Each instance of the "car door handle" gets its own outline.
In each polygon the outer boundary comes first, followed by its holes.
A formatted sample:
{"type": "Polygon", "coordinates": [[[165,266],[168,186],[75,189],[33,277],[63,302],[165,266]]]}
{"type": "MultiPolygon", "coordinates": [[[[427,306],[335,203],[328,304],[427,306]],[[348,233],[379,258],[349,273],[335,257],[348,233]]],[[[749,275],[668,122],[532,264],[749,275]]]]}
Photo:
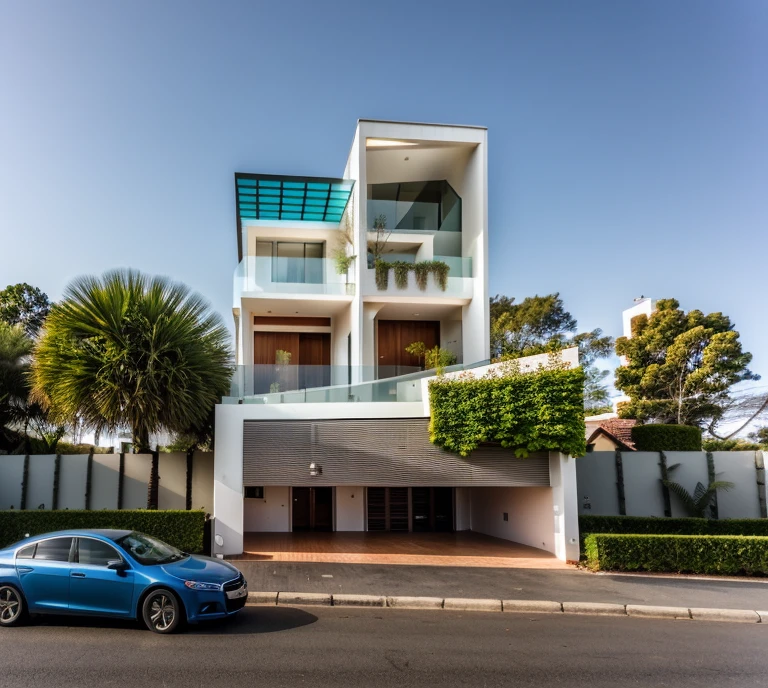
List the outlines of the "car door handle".
{"type": "Polygon", "coordinates": [[[84,578],[86,577],[86,574],[84,573],[75,572],[71,573],[72,578],[73,577],[84,578]]]}
{"type": "Polygon", "coordinates": [[[29,573],[34,571],[35,570],[31,567],[25,566],[17,566],[17,571],[21,574],[29,573]]]}

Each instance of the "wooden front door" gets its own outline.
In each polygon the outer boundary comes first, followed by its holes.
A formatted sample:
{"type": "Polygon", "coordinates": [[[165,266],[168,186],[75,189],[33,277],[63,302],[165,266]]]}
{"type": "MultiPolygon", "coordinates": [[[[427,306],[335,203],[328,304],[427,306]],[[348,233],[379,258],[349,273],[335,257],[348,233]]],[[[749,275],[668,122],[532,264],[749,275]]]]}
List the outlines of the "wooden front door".
{"type": "Polygon", "coordinates": [[[292,490],[292,527],[293,531],[310,530],[311,526],[310,515],[310,488],[306,487],[294,487],[292,490]]]}
{"type": "Polygon", "coordinates": [[[293,496],[292,505],[292,531],[333,531],[333,495],[331,487],[292,487],[293,496]]]}
{"type": "Polygon", "coordinates": [[[377,348],[378,352],[378,378],[381,379],[407,373],[419,368],[423,368],[424,360],[405,351],[406,347],[415,342],[423,342],[428,349],[440,345],[440,321],[414,321],[378,320],[377,348]]]}

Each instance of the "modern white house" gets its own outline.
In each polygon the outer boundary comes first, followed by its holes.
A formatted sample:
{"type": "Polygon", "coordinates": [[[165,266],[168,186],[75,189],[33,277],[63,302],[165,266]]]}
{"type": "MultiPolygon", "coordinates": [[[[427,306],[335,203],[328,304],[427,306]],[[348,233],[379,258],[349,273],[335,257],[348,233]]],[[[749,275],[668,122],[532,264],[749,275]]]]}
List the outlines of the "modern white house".
{"type": "Polygon", "coordinates": [[[345,169],[337,179],[249,173],[235,174],[238,252],[233,298],[237,368],[230,395],[216,409],[214,489],[214,552],[225,555],[242,553],[245,533],[309,530],[410,532],[472,530],[542,548],[564,559],[579,559],[574,459],[552,452],[520,459],[502,447],[482,447],[466,459],[439,449],[428,441],[429,405],[424,357],[405,350],[416,342],[450,352],[456,361],[447,371],[481,368],[489,363],[487,133],[483,127],[359,120],[345,169]]]}

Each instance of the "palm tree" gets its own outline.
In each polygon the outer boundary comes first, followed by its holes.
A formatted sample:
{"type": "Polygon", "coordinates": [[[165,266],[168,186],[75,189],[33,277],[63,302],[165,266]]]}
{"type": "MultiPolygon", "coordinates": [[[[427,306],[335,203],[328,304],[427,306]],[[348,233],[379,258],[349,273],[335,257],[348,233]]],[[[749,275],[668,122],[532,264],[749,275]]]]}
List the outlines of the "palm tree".
{"type": "MultiPolygon", "coordinates": [[[[29,359],[33,346],[33,342],[26,334],[21,325],[12,326],[0,321],[0,434],[7,435],[10,425],[23,421],[29,390],[27,375],[29,367],[29,359]]],[[[10,440],[11,436],[6,436],[4,440],[10,440]]]]}
{"type": "MultiPolygon", "coordinates": [[[[711,481],[708,486],[704,486],[701,482],[697,482],[693,494],[689,493],[682,485],[676,482],[668,480],[662,480],[662,484],[677,496],[685,509],[691,517],[695,517],[702,518],[706,517],[706,509],[710,506],[719,489],[726,492],[736,487],[732,482],[720,480],[711,481]]],[[[679,463],[669,467],[668,471],[672,471],[680,465],[679,463]]]]}
{"type": "Polygon", "coordinates": [[[132,428],[134,452],[150,451],[150,434],[165,430],[175,433],[184,433],[204,424],[212,408],[228,390],[232,370],[228,333],[219,315],[210,310],[208,303],[184,286],[160,277],[149,277],[130,269],[109,272],[101,278],[85,277],[75,280],[66,290],[64,299],[52,309],[35,351],[32,367],[33,394],[49,411],[53,418],[69,423],[79,418],[87,428],[113,430],[122,425],[132,428]]]}

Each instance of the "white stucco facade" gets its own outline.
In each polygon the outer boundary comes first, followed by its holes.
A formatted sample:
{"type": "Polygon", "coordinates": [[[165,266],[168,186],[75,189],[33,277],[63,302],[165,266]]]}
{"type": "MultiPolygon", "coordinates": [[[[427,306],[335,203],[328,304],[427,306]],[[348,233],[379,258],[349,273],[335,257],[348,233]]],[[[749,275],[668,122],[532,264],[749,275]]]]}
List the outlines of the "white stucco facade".
{"type": "MultiPolygon", "coordinates": [[[[450,495],[450,525],[450,530],[473,530],[543,548],[563,559],[578,559],[574,460],[556,454],[538,457],[537,468],[520,469],[520,477],[505,474],[503,484],[493,487],[493,456],[488,456],[469,471],[444,459],[443,485],[413,456],[367,451],[365,433],[355,421],[392,421],[392,442],[406,443],[415,426],[405,421],[420,419],[420,438],[427,443],[428,379],[403,351],[421,336],[455,355],[460,365],[482,377],[489,369],[487,134],[486,128],[359,120],[342,176],[336,180],[236,173],[239,260],[233,291],[237,368],[231,395],[217,406],[213,504],[215,555],[242,553],[245,532],[287,532],[299,528],[296,503],[309,492],[332,510],[331,529],[339,531],[387,530],[398,517],[398,530],[415,528],[418,518],[435,520],[450,495]],[[317,438],[334,431],[325,422],[344,420],[353,435],[337,454],[356,452],[342,479],[330,485],[313,481],[317,438]],[[282,484],[283,458],[267,484],[257,482],[263,465],[251,462],[244,480],[244,464],[275,449],[283,424],[296,453],[289,456],[293,478],[282,484]],[[432,266],[425,282],[418,280],[415,266],[399,284],[392,267],[386,286],[376,277],[375,262],[432,266]],[[393,476],[390,483],[366,482],[365,462],[376,462],[378,475],[393,476]],[[353,258],[343,275],[336,269],[338,250],[353,258]],[[331,212],[336,198],[344,198],[343,214],[331,212]],[[441,264],[449,269],[443,285],[437,277],[441,264]],[[317,200],[329,188],[323,215],[317,200]],[[430,499],[429,516],[415,514],[430,499]]],[[[521,363],[530,372],[547,359],[545,355],[521,363]]],[[[563,353],[568,363],[579,364],[575,350],[563,353]]],[[[330,527],[323,512],[323,527],[330,527]]]]}

